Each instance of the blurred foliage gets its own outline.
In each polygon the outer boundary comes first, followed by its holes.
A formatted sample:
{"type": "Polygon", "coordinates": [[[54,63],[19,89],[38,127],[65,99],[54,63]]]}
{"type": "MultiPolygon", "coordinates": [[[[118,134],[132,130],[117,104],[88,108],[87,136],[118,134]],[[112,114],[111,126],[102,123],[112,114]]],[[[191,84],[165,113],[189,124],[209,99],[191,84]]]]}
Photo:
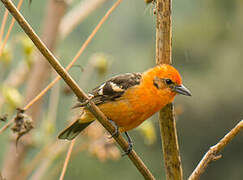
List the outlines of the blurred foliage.
{"type": "Polygon", "coordinates": [[[18,38],[19,41],[20,39],[20,43],[22,47],[24,56],[25,56],[25,61],[29,68],[32,65],[33,61],[33,51],[35,46],[34,45],[32,41],[25,35],[21,34],[18,38]]]}
{"type": "MultiPolygon", "coordinates": [[[[217,0],[213,1],[209,0],[199,1],[187,0],[189,1],[173,1],[173,64],[180,71],[183,78],[183,82],[193,93],[192,99],[180,96],[176,97],[177,126],[184,176],[188,177],[209,147],[214,144],[230,130],[243,116],[243,100],[242,59],[243,35],[242,37],[243,25],[242,21],[243,13],[243,0],[217,0]]],[[[88,91],[106,79],[116,74],[128,72],[143,71],[150,67],[155,65],[155,16],[152,12],[153,5],[147,5],[142,0],[124,1],[104,25],[76,64],[84,68],[84,73],[73,68],[69,71],[75,79],[80,79],[80,86],[88,91]],[[94,73],[93,69],[87,68],[92,58],[98,59],[96,64],[100,73],[94,73]],[[92,76],[84,81],[82,77],[90,72],[92,76]],[[106,60],[112,58],[112,65],[106,60]]],[[[117,161],[104,161],[107,152],[104,145],[93,144],[88,153],[80,151],[75,154],[67,169],[66,179],[141,179],[141,176],[125,156],[117,161]],[[89,156],[91,152],[97,156],[89,156]],[[95,158],[99,156],[100,161],[95,158]]],[[[156,115],[141,127],[142,136],[135,131],[131,132],[135,149],[158,180],[164,178],[164,174],[158,123],[156,115]],[[149,146],[145,146],[145,142],[156,142],[149,146]],[[156,136],[152,135],[155,131],[156,136]]],[[[238,180],[243,178],[242,166],[243,158],[242,132],[226,148],[223,152],[223,158],[211,164],[201,178],[203,180],[219,179],[224,180],[238,180]]],[[[84,21],[63,41],[58,44],[57,53],[61,61],[64,66],[71,60],[91,31],[114,1],[109,1],[84,21]]],[[[16,25],[10,38],[20,40],[21,44],[9,45],[5,50],[5,60],[9,65],[8,67],[1,65],[0,79],[4,79],[12,68],[16,67],[17,62],[34,49],[31,43],[18,39],[18,33],[23,31],[16,25]]],[[[67,119],[69,119],[73,98],[62,94],[59,102],[56,125],[46,123],[42,128],[33,130],[43,139],[55,133],[54,137],[66,124],[67,119]]],[[[37,32],[41,31],[40,26],[44,12],[46,0],[44,1],[33,1],[30,7],[25,3],[22,10],[23,14],[37,32]]],[[[61,154],[54,162],[45,178],[50,179],[58,179],[65,154],[61,154]]],[[[24,88],[14,89],[10,87],[10,91],[5,91],[7,95],[11,91],[9,96],[12,103],[19,104],[24,88]],[[12,102],[14,100],[19,102],[12,102]]],[[[2,162],[7,141],[7,136],[1,136],[0,141],[2,147],[0,151],[0,162],[2,162]]],[[[30,161],[42,147],[41,144],[35,147],[27,157],[26,162],[30,161]]],[[[2,3],[0,9],[0,18],[4,14],[2,3]]],[[[73,6],[80,1],[75,0],[73,6]]],[[[84,140],[80,135],[79,139],[84,140]]]]}
{"type": "Polygon", "coordinates": [[[156,138],[155,128],[153,122],[149,121],[149,119],[146,121],[137,128],[141,133],[144,138],[144,140],[145,144],[150,145],[152,145],[154,142],[155,144],[156,138]]]}
{"type": "Polygon", "coordinates": [[[6,46],[3,50],[0,55],[0,62],[1,62],[6,66],[11,63],[12,58],[12,54],[11,49],[10,47],[6,46]]]}
{"type": "Polygon", "coordinates": [[[108,60],[107,55],[106,55],[103,53],[101,53],[97,54],[99,53],[95,54],[92,56],[91,57],[91,62],[95,69],[96,69],[100,76],[104,75],[108,70],[109,66],[109,64],[108,60]]]}
{"type": "Polygon", "coordinates": [[[17,89],[3,85],[5,86],[2,86],[0,91],[2,96],[4,97],[6,104],[7,105],[9,105],[11,109],[12,110],[19,106],[22,102],[23,98],[22,96],[17,89]]]}

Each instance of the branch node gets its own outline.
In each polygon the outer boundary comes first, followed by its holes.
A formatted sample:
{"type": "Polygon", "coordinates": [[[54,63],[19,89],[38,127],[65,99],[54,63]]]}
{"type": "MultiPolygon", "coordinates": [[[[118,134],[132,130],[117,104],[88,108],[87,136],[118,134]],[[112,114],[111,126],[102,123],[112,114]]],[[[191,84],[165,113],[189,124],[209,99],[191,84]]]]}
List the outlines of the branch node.
{"type": "Polygon", "coordinates": [[[213,155],[212,161],[215,161],[223,157],[222,156],[221,154],[219,155],[213,155]]]}

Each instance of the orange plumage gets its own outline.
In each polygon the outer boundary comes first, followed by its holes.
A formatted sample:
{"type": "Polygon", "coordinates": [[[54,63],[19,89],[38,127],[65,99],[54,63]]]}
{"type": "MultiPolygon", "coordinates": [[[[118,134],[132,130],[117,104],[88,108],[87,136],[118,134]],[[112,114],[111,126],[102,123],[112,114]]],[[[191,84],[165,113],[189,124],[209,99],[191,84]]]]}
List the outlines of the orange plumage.
{"type": "MultiPolygon", "coordinates": [[[[174,100],[175,95],[178,93],[190,96],[190,91],[183,86],[180,75],[176,69],[169,65],[163,64],[150,69],[141,74],[137,73],[121,75],[113,78],[104,83],[93,90],[90,95],[94,102],[107,117],[109,119],[113,121],[119,128],[120,132],[125,132],[137,127],[139,125],[145,120],[161,109],[166,105],[174,100]]],[[[72,124],[59,135],[59,138],[64,139],[72,139],[95,119],[91,113],[84,107],[80,104],[82,113],[80,118],[72,124]]]]}

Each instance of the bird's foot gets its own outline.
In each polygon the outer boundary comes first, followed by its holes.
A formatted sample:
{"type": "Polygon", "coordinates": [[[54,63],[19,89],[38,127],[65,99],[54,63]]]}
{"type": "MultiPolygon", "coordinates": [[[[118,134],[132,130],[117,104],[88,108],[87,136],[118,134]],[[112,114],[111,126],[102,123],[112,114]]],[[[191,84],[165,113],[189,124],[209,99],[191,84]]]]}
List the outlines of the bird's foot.
{"type": "Polygon", "coordinates": [[[133,143],[131,138],[127,132],[125,132],[126,138],[127,136],[128,143],[128,147],[126,151],[122,154],[122,156],[129,155],[131,152],[133,148],[133,143]]]}
{"type": "Polygon", "coordinates": [[[133,143],[128,143],[128,147],[126,151],[121,155],[124,156],[125,156],[130,154],[133,148],[133,143]]]}

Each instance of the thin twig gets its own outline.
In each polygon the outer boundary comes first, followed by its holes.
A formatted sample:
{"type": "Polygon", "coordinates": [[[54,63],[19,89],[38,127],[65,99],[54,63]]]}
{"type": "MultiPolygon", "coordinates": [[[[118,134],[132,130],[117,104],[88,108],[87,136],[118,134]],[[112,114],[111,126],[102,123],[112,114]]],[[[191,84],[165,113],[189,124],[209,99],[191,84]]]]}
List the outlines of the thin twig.
{"type": "Polygon", "coordinates": [[[6,9],[4,14],[1,26],[0,33],[0,45],[1,43],[4,32],[4,30],[7,20],[8,14],[8,10],[6,9]]]}
{"type": "MultiPolygon", "coordinates": [[[[3,50],[6,44],[10,34],[14,25],[15,21],[15,19],[13,18],[10,25],[5,38],[4,39],[4,40],[1,46],[0,47],[0,57],[1,55],[3,50]]],[[[19,10],[23,2],[23,0],[19,0],[19,2],[17,6],[18,11],[19,10]]]]}
{"type": "Polygon", "coordinates": [[[212,146],[204,156],[188,179],[189,180],[198,180],[201,175],[205,170],[209,164],[211,162],[217,160],[222,157],[218,153],[222,151],[225,146],[229,144],[236,135],[242,130],[243,130],[243,120],[241,120],[237,125],[220,140],[216,145],[212,146]]]}
{"type": "Polygon", "coordinates": [[[56,82],[58,82],[61,78],[59,75],[57,78],[56,76],[56,80],[55,78],[50,84],[48,84],[46,88],[45,88],[36,96],[26,105],[24,106],[23,110],[27,111],[26,110],[28,109],[36,102],[43,96],[44,96],[46,92],[56,84],[56,82]]]}
{"type": "MultiPolygon", "coordinates": [[[[52,177],[57,177],[57,175],[61,170],[61,166],[55,166],[51,171],[47,171],[45,174],[45,176],[49,178],[50,179],[55,179],[52,177]]],[[[86,149],[87,149],[87,145],[88,146],[85,142],[84,144],[79,145],[79,147],[76,147],[74,150],[73,154],[70,159],[73,159],[75,156],[76,155],[80,152],[81,152],[86,149]]],[[[54,155],[50,155],[52,156],[56,156],[55,153],[54,155]]],[[[54,160],[49,160],[52,161],[54,160]]]]}
{"type": "Polygon", "coordinates": [[[84,1],[80,1],[80,3],[78,4],[66,14],[61,22],[59,30],[60,32],[60,36],[62,39],[66,37],[75,27],[89,15],[106,1],[108,0],[86,0],[84,1]]]}
{"type": "MultiPolygon", "coordinates": [[[[169,104],[160,111],[159,115],[160,133],[161,131],[162,147],[163,151],[164,163],[166,174],[166,180],[183,180],[183,175],[180,155],[177,135],[175,117],[173,104],[169,104]]],[[[172,27],[171,4],[171,0],[157,0],[156,9],[157,16],[156,33],[156,64],[164,64],[162,63],[171,64],[172,62],[172,27]]]]}
{"type": "MultiPolygon", "coordinates": [[[[33,172],[29,178],[28,177],[20,177],[20,178],[32,180],[36,180],[43,179],[43,176],[49,177],[45,175],[51,165],[53,164],[53,160],[54,162],[60,155],[64,153],[65,147],[68,145],[65,143],[61,143],[56,141],[54,144],[52,144],[51,148],[48,149],[46,154],[42,157],[41,162],[40,160],[37,169],[33,172]]],[[[40,156],[42,156],[41,154],[40,156]]],[[[28,166],[27,168],[29,168],[28,166]]]]}
{"type": "Polygon", "coordinates": [[[9,127],[13,124],[14,120],[13,118],[11,121],[10,121],[6,124],[0,129],[0,134],[3,132],[9,127]]]}
{"type": "MultiPolygon", "coordinates": [[[[85,94],[83,90],[79,88],[77,84],[68,73],[61,65],[54,55],[51,53],[30,26],[14,5],[11,0],[1,0],[5,6],[18,22],[19,24],[25,32],[30,38],[42,54],[51,65],[69,86],[71,88],[78,98],[87,100],[88,102],[87,107],[89,110],[94,116],[106,129],[110,134],[113,134],[115,130],[113,126],[112,125],[105,116],[93,102],[89,100],[88,96],[85,94]]],[[[133,149],[130,154],[128,156],[133,163],[144,177],[146,179],[155,179],[151,173],[133,149]]],[[[114,138],[124,151],[126,151],[128,147],[128,144],[126,140],[120,135],[114,138]]],[[[117,6],[120,4],[122,0],[118,0],[115,4],[117,6]]]]}
{"type": "Polygon", "coordinates": [[[67,154],[63,167],[59,180],[63,180],[64,178],[68,163],[70,159],[74,144],[75,144],[75,140],[76,139],[72,140],[68,150],[67,154]]]}

